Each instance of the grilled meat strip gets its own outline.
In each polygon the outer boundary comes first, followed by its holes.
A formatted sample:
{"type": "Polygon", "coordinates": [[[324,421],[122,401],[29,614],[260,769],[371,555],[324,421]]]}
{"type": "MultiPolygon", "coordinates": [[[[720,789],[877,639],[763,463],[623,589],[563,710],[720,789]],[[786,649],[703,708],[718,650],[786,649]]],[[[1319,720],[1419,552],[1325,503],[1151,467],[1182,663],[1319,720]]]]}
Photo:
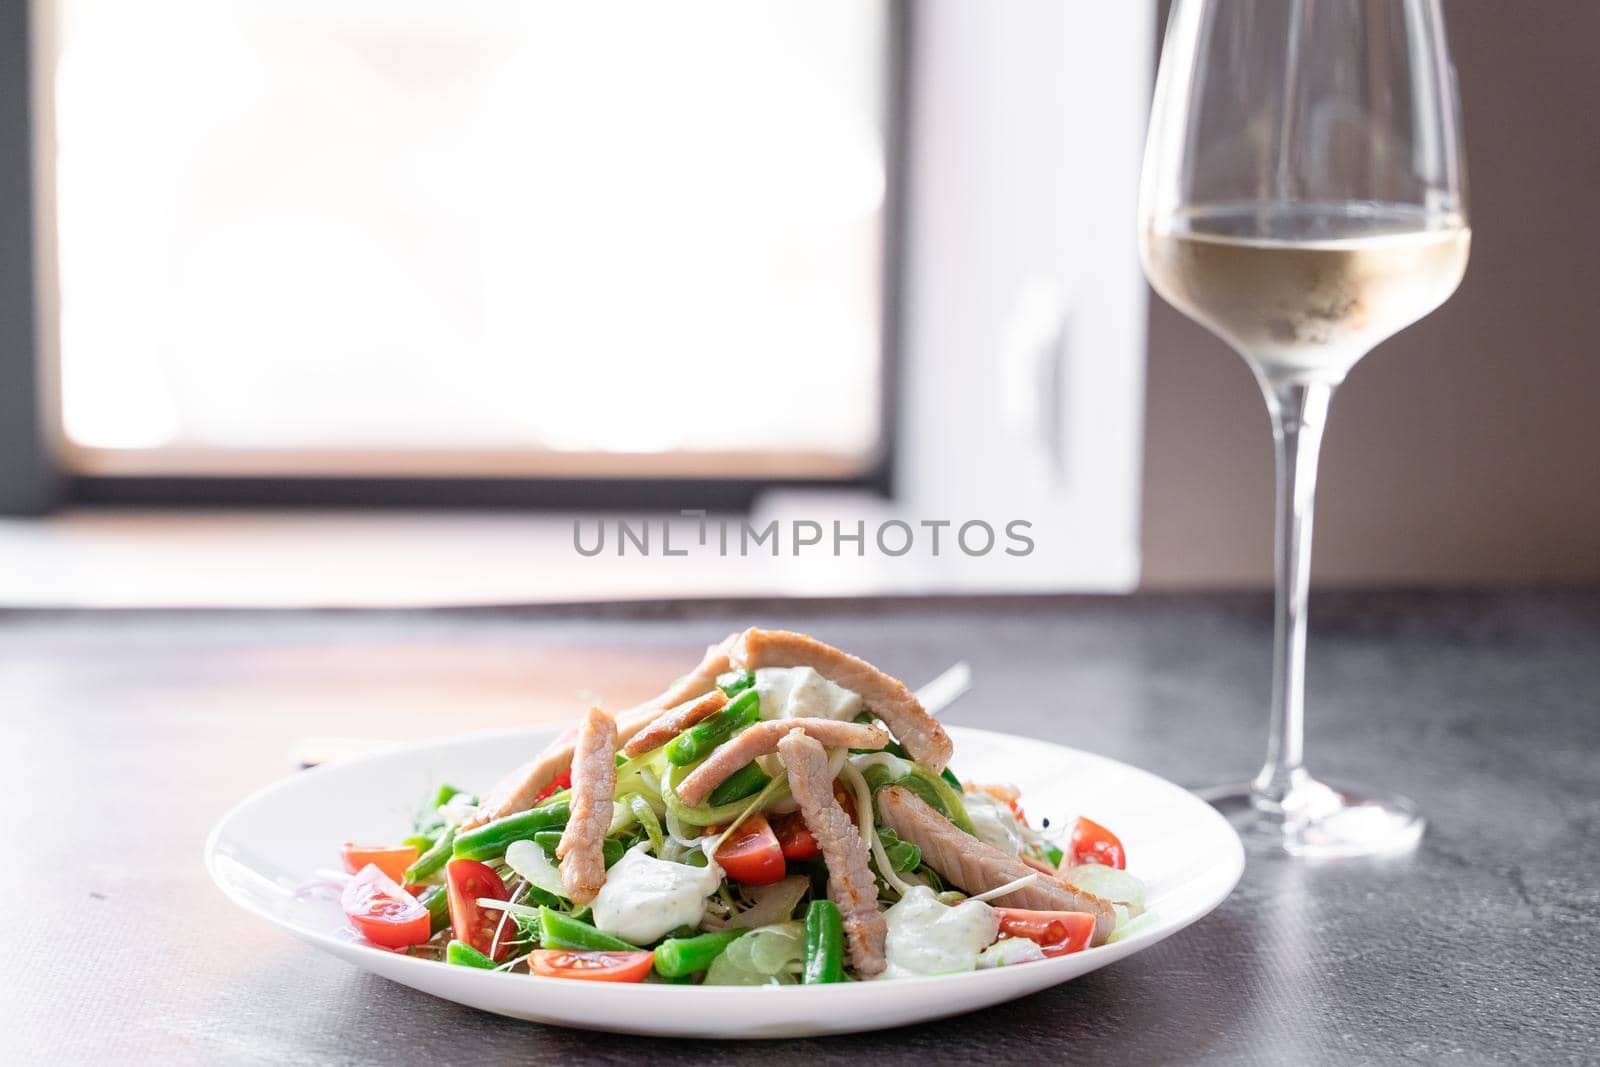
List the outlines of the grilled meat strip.
{"type": "Polygon", "coordinates": [[[778,751],[784,763],[790,787],[806,825],[821,849],[828,871],[828,895],[841,911],[852,964],[857,973],[866,978],[885,969],[886,919],[878,909],[876,880],[869,866],[869,852],[858,831],[833,794],[826,751],[820,742],[798,729],[792,729],[778,741],[778,751]]]}
{"type": "Polygon", "coordinates": [[[1028,909],[1085,912],[1095,915],[1096,923],[1092,944],[1102,944],[1112,931],[1116,919],[1110,901],[1075,888],[1052,876],[1036,871],[1018,858],[961,830],[912,792],[901,786],[889,786],[877,793],[877,805],[884,821],[903,839],[921,848],[923,860],[947,881],[974,896],[1032,873],[1040,874],[1034,882],[996,900],[996,904],[1028,909]]]}
{"type": "Polygon", "coordinates": [[[861,696],[875,716],[881,718],[913,758],[936,774],[944,769],[953,753],[953,744],[944,729],[923,707],[903,683],[866,662],[802,633],[751,628],[738,635],[728,654],[734,665],[752,670],[767,667],[809,667],[836,684],[861,696]]]}
{"type": "Polygon", "coordinates": [[[649,752],[665,744],[690,727],[714,714],[727,705],[728,699],[721,690],[713,688],[710,692],[663,712],[629,740],[623,748],[624,754],[630,758],[649,752]]]}
{"type": "Polygon", "coordinates": [[[567,897],[577,904],[586,904],[593,900],[605,882],[606,872],[603,851],[604,840],[612,820],[616,773],[617,728],[615,722],[598,708],[591,708],[579,728],[572,768],[573,785],[569,820],[556,850],[562,882],[567,897]]]}
{"type": "Polygon", "coordinates": [[[859,724],[819,718],[787,718],[755,723],[721,745],[678,785],[677,794],[684,804],[694,807],[704,803],[714,789],[734,773],[757,757],[775,752],[781,739],[792,730],[800,730],[826,746],[859,749],[881,749],[891,741],[888,732],[876,724],[859,724]]]}

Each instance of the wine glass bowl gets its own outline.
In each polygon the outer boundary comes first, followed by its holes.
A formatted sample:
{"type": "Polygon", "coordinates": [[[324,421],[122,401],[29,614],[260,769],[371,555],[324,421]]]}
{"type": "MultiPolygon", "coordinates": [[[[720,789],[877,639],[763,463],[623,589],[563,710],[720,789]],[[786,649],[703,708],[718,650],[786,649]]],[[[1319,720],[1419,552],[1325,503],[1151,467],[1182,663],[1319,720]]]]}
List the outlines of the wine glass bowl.
{"type": "Polygon", "coordinates": [[[1276,448],[1275,616],[1271,724],[1267,761],[1252,783],[1205,791],[1254,845],[1299,855],[1360,855],[1408,848],[1420,838],[1424,820],[1410,800],[1321,784],[1303,766],[1305,631],[1316,466],[1326,414],[1335,388],[1367,351],[1448,300],[1465,271],[1470,244],[1456,92],[1438,0],[1174,0],[1156,85],[1140,195],[1141,259],[1152,286],[1171,304],[1230,344],[1253,370],[1269,406],[1276,448]]]}
{"type": "Polygon", "coordinates": [[[1149,280],[1165,299],[1224,339],[1267,378],[1341,381],[1352,365],[1375,345],[1439,306],[1455,289],[1465,269],[1470,239],[1467,227],[1433,218],[1401,204],[1293,204],[1264,210],[1258,205],[1203,208],[1181,212],[1145,229],[1142,257],[1149,280]]]}

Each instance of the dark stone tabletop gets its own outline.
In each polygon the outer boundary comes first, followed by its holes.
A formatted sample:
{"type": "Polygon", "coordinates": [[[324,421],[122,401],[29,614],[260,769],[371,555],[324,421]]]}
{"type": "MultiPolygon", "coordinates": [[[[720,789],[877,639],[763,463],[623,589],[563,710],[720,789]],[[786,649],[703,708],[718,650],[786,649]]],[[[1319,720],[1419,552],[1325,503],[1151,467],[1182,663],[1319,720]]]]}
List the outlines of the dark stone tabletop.
{"type": "Polygon", "coordinates": [[[975,669],[976,690],[947,713],[950,720],[1089,747],[1191,786],[1246,777],[1264,745],[1270,621],[1266,596],[1237,594],[1086,598],[724,603],[412,612],[16,612],[0,615],[0,677],[13,875],[0,882],[14,937],[0,960],[0,1017],[11,1062],[406,1063],[888,1063],[1600,1063],[1600,591],[1485,593],[1344,593],[1313,598],[1308,753],[1314,772],[1409,793],[1431,818],[1421,849],[1403,858],[1314,864],[1252,857],[1237,892],[1206,920],[1148,951],[1026,1000],[943,1022],[865,1035],[747,1045],[636,1039],[554,1029],[480,1014],[383,981],[293,940],[234,907],[208,882],[201,851],[209,825],[236,800],[284,773],[307,737],[417,738],[567,716],[587,692],[614,701],[642,696],[718,636],[749,621],[809,629],[916,682],[963,658],[975,669]]]}

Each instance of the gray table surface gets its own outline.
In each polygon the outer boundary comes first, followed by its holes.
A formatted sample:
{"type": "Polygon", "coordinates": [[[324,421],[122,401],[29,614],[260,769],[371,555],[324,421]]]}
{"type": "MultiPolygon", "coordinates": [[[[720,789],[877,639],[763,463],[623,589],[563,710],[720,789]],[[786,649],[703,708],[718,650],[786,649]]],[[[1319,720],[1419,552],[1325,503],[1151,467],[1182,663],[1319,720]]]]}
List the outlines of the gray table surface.
{"type": "Polygon", "coordinates": [[[362,613],[13,613],[0,615],[0,687],[16,866],[0,886],[15,938],[0,960],[0,1020],[8,1053],[28,1062],[564,1063],[727,1062],[1438,1063],[1600,1061],[1600,837],[1600,593],[1589,592],[1333,594],[1314,600],[1308,752],[1317,772],[1408,791],[1432,819],[1421,849],[1403,858],[1316,864],[1253,858],[1236,893],[1206,920],[1155,948],[1058,988],[976,1015],[870,1035],[752,1045],[654,1041],[553,1029],[484,1015],[388,983],[302,945],[235,908],[209,882],[200,859],[207,828],[232,802],[288,771],[293,750],[308,735],[417,738],[567,715],[589,690],[611,701],[638,696],[710,640],[747,621],[807,628],[916,681],[963,657],[974,666],[978,689],[948,713],[951,720],[1086,746],[1191,786],[1237,778],[1253,770],[1263,742],[1269,624],[1266,598],[1254,594],[1016,600],[654,605],[604,608],[362,613]]]}

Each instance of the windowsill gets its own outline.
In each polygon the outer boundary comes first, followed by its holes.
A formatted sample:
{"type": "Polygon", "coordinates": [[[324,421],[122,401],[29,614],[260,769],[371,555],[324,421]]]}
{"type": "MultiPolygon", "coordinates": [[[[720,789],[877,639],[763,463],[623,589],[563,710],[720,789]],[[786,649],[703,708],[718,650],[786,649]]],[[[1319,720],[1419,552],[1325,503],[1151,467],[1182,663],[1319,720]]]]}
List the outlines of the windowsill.
{"type": "MultiPolygon", "coordinates": [[[[573,513],[429,512],[327,512],[78,510],[42,519],[0,519],[0,607],[400,607],[460,604],[587,602],[716,597],[904,594],[1001,591],[1126,591],[1136,578],[1134,560],[1105,565],[1107,554],[1065,544],[1049,552],[1045,537],[1031,559],[1009,559],[1000,552],[974,560],[946,550],[938,559],[917,553],[894,559],[808,549],[796,558],[786,541],[776,559],[764,550],[725,557],[694,545],[690,519],[672,533],[680,557],[661,556],[660,517],[649,517],[654,529],[651,556],[616,555],[615,516],[605,516],[611,536],[604,552],[587,558],[574,549],[573,513]]],[[[867,518],[869,530],[888,512],[883,505],[852,496],[808,497],[803,510],[780,498],[751,521],[762,524],[779,515],[834,517],[867,518]]],[[[583,539],[591,545],[600,516],[581,516],[583,539]]],[[[737,543],[738,518],[729,519],[737,543]]],[[[714,521],[708,544],[717,542],[714,521]]]]}

